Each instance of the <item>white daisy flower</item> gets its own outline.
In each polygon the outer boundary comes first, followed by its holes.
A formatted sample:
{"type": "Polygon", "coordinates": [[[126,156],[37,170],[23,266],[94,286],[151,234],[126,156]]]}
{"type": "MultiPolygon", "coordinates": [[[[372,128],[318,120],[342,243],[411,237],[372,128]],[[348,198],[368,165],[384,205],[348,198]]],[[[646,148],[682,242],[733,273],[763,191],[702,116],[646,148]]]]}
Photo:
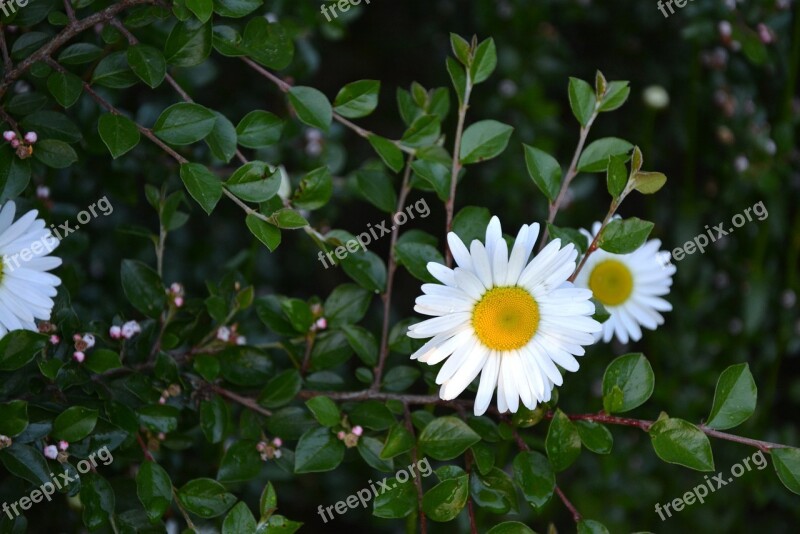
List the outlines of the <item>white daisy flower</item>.
{"type": "Polygon", "coordinates": [[[562,377],[557,365],[568,371],[576,371],[580,365],[574,357],[585,354],[583,346],[591,344],[601,325],[590,317],[594,312],[590,291],[573,287],[567,280],[574,270],[577,252],[571,243],[562,249],[560,239],[554,240],[529,262],[529,258],[539,233],[539,224],[522,225],[510,254],[497,217],[493,217],[487,227],[485,244],[475,239],[468,249],[455,233],[448,234],[448,243],[458,267],[451,269],[437,263],[428,263],[428,271],[443,284],[424,284],[421,289],[425,294],[417,298],[415,311],[435,317],[410,326],[408,335],[413,338],[433,338],[410,357],[432,365],[445,361],[435,381],[441,385],[440,397],[445,400],[453,400],[481,373],[480,382],[474,406],[475,415],[481,415],[487,410],[496,386],[499,412],[517,412],[520,398],[529,409],[549,400],[553,386],[562,384],[562,377]]]}
{"type": "MultiPolygon", "coordinates": [[[[596,337],[608,343],[615,335],[620,342],[638,341],[642,336],[642,326],[653,331],[665,321],[660,312],[672,311],[672,305],[661,297],[669,293],[676,267],[669,262],[670,256],[669,251],[659,251],[662,242],[656,239],[647,242],[634,252],[627,254],[615,254],[599,249],[590,256],[575,281],[576,286],[590,289],[596,299],[604,305],[610,316],[602,325],[602,333],[596,337]]],[[[592,233],[582,230],[590,242],[601,228],[601,222],[593,224],[592,233]]]]}
{"type": "Polygon", "coordinates": [[[2,261],[0,268],[0,338],[9,331],[23,329],[37,331],[35,320],[49,320],[54,303],[52,299],[57,293],[56,287],[62,282],[59,278],[47,272],[61,265],[62,259],[48,255],[58,246],[59,242],[46,227],[45,220],[35,218],[39,212],[33,209],[14,222],[16,207],[14,201],[8,201],[0,211],[0,254],[2,261]]]}

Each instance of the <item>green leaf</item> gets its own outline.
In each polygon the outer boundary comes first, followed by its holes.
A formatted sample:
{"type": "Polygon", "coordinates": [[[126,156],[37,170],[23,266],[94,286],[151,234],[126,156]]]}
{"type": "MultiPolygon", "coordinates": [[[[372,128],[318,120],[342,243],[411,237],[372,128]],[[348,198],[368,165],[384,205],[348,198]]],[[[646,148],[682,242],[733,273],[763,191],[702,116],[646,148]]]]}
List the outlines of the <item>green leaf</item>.
{"type": "Polygon", "coordinates": [[[454,33],[450,33],[450,40],[452,51],[455,56],[464,66],[468,66],[471,60],[471,56],[470,43],[462,37],[454,33]]]}
{"type": "Polygon", "coordinates": [[[430,115],[422,115],[415,120],[404,133],[401,140],[403,144],[412,147],[424,147],[435,143],[441,135],[441,121],[438,116],[430,115]]]}
{"type": "Polygon", "coordinates": [[[282,229],[296,229],[308,226],[308,221],[298,212],[290,208],[283,208],[276,211],[268,218],[269,222],[282,229]]]}
{"type": "Polygon", "coordinates": [[[185,0],[187,8],[193,13],[194,13],[199,20],[204,23],[210,19],[213,12],[213,0],[185,0]]]}
{"type": "Polygon", "coordinates": [[[712,408],[705,426],[719,430],[723,430],[735,427],[747,420],[755,412],[757,397],[757,388],[747,362],[727,367],[719,377],[716,387],[712,408]]]}
{"type": "Polygon", "coordinates": [[[0,434],[9,437],[13,437],[23,432],[28,426],[27,402],[22,400],[13,400],[0,405],[0,434]]]}
{"type": "Polygon", "coordinates": [[[92,75],[92,85],[98,85],[114,89],[121,89],[130,87],[136,84],[139,79],[131,69],[128,63],[126,52],[122,51],[110,53],[102,59],[94,69],[92,75]]]}
{"type": "Polygon", "coordinates": [[[168,474],[163,468],[153,461],[145,461],[140,466],[136,476],[136,483],[137,495],[144,508],[149,520],[153,522],[160,520],[169,508],[172,501],[172,483],[168,474]]]}
{"type": "Polygon", "coordinates": [[[293,58],[295,47],[290,35],[282,25],[275,22],[271,23],[262,16],[251,18],[244,30],[241,48],[255,61],[269,68],[281,70],[289,66],[293,58]]]}
{"type": "Polygon", "coordinates": [[[405,366],[393,366],[384,376],[382,388],[391,392],[400,392],[410,387],[419,377],[421,373],[417,367],[405,366]]]}
{"type": "Polygon", "coordinates": [[[382,472],[395,472],[394,462],[390,459],[384,459],[379,456],[384,443],[379,440],[369,436],[362,436],[358,438],[357,448],[359,453],[366,463],[373,468],[382,472]]]}
{"type": "Polygon", "coordinates": [[[548,232],[551,238],[562,240],[562,246],[570,243],[574,245],[577,250],[582,254],[586,251],[588,245],[586,236],[576,229],[570,228],[559,228],[547,222],[548,232]]]}
{"type": "Polygon", "coordinates": [[[427,264],[430,262],[444,264],[444,259],[437,248],[428,244],[409,242],[404,243],[398,243],[395,248],[398,263],[406,267],[411,274],[416,278],[425,282],[438,283],[436,279],[427,271],[427,264]]]}
{"type": "Polygon", "coordinates": [[[351,423],[355,425],[360,425],[366,428],[379,431],[386,430],[396,423],[395,418],[385,405],[379,401],[373,400],[362,402],[353,408],[349,415],[351,423]]]}
{"type": "Polygon", "coordinates": [[[92,531],[96,530],[102,526],[109,524],[110,520],[114,516],[115,502],[115,494],[109,482],[104,478],[96,474],[91,472],[81,476],[81,480],[80,501],[83,506],[82,518],[85,525],[92,531]]]}
{"type": "Polygon", "coordinates": [[[177,407],[169,405],[159,405],[154,404],[142,406],[138,409],[137,413],[140,424],[144,425],[154,432],[171,432],[177,429],[178,425],[178,418],[180,411],[177,407]]]}
{"type": "Polygon", "coordinates": [[[166,73],[166,61],[162,52],[158,49],[152,46],[140,44],[129,46],[127,53],[127,57],[128,63],[132,71],[144,82],[152,88],[158,87],[164,80],[166,73]]]}
{"type": "Polygon", "coordinates": [[[595,520],[591,520],[583,519],[578,523],[577,528],[578,534],[609,534],[609,530],[601,523],[595,520]]]}
{"type": "Polygon", "coordinates": [[[463,105],[465,97],[467,82],[466,73],[465,69],[454,59],[449,56],[446,60],[446,67],[451,79],[452,84],[456,92],[458,100],[460,105],[463,105]]]}
{"type": "Polygon", "coordinates": [[[10,447],[0,450],[0,460],[10,474],[28,481],[36,485],[40,485],[51,481],[50,473],[51,469],[40,450],[28,445],[20,443],[15,443],[10,447]]]}
{"type": "Polygon", "coordinates": [[[463,164],[471,164],[491,159],[502,153],[506,148],[514,127],[492,120],[484,120],[471,125],[464,131],[460,151],[460,159],[463,164]]]}
{"type": "Polygon", "coordinates": [[[302,379],[299,373],[296,369],[289,369],[271,378],[257,400],[259,404],[268,408],[274,408],[282,406],[290,402],[300,390],[302,386],[302,379]]]}
{"type": "Polygon", "coordinates": [[[249,214],[246,218],[246,224],[251,233],[271,251],[273,251],[277,248],[281,241],[281,234],[280,229],[262,220],[253,214],[249,214]]]}
{"type": "Polygon", "coordinates": [[[350,346],[353,350],[366,365],[373,366],[377,363],[378,355],[378,343],[374,335],[366,329],[359,326],[351,325],[343,325],[341,328],[347,339],[350,346]]]}
{"type": "Polygon", "coordinates": [[[222,534],[238,534],[243,533],[256,532],[257,526],[256,520],[251,512],[245,503],[240,501],[230,511],[223,522],[222,527],[222,534]]]}
{"type": "Polygon", "coordinates": [[[517,512],[517,493],[512,481],[506,473],[496,467],[491,469],[489,473],[483,475],[477,472],[473,472],[470,477],[470,492],[473,499],[476,504],[494,514],[505,514],[511,511],[517,512]]]}
{"type": "Polygon", "coordinates": [[[98,133],[114,159],[118,158],[136,147],[140,141],[140,133],[135,123],[126,117],[120,115],[108,113],[101,115],[98,121],[98,133]]]}
{"type": "Polygon", "coordinates": [[[87,356],[84,366],[91,371],[98,374],[106,372],[110,370],[122,367],[122,363],[119,354],[111,350],[105,349],[93,349],[87,356]]]}
{"type": "Polygon", "coordinates": [[[629,411],[639,406],[648,400],[654,390],[654,375],[650,364],[642,353],[632,353],[618,357],[609,364],[604,373],[602,387],[604,408],[607,413],[619,413],[629,411]],[[621,392],[621,396],[612,396],[615,387],[621,392]]]}
{"type": "Polygon", "coordinates": [[[513,466],[514,479],[520,487],[527,502],[536,510],[541,509],[551,498],[555,489],[555,476],[549,461],[544,455],[534,451],[520,452],[514,459],[513,466]]]}
{"type": "Polygon", "coordinates": [[[406,517],[414,511],[417,507],[417,493],[413,482],[409,480],[401,483],[395,477],[385,479],[384,483],[388,486],[389,490],[384,490],[373,500],[373,516],[388,519],[398,519],[406,517]]]}
{"type": "Polygon", "coordinates": [[[0,339],[0,371],[13,371],[24,366],[34,359],[37,354],[43,350],[47,341],[47,337],[43,335],[26,330],[15,330],[8,333],[0,339]]]}
{"type": "Polygon", "coordinates": [[[414,437],[406,428],[403,423],[397,423],[391,427],[388,433],[381,452],[380,457],[384,459],[389,459],[409,451],[414,445],[414,437]]]}
{"type": "Polygon", "coordinates": [[[58,56],[58,62],[64,65],[76,65],[90,63],[102,57],[103,53],[103,49],[91,43],[75,43],[64,48],[58,56]]]}
{"type": "Polygon", "coordinates": [[[364,252],[359,250],[358,252],[348,254],[342,262],[342,266],[346,274],[360,285],[373,292],[381,293],[385,290],[387,272],[386,267],[381,258],[371,251],[364,252]]]}
{"type": "Polygon", "coordinates": [[[221,461],[217,476],[218,481],[226,484],[230,483],[243,482],[250,480],[256,477],[259,473],[263,464],[259,453],[256,447],[256,442],[251,440],[241,440],[231,445],[226,451],[221,461]]]}
{"type": "Polygon", "coordinates": [[[497,63],[496,45],[493,39],[489,38],[481,42],[476,48],[470,69],[470,76],[474,84],[479,84],[486,80],[495,70],[497,63]]]}
{"type": "Polygon", "coordinates": [[[74,104],[80,96],[83,90],[83,81],[77,76],[68,72],[55,71],[47,78],[47,85],[48,89],[58,103],[64,108],[68,108],[74,104]]]}
{"type": "Polygon", "coordinates": [[[209,57],[212,45],[212,25],[195,19],[188,19],[176,24],[170,33],[165,44],[164,55],[167,62],[180,67],[191,67],[200,64],[209,57]]]}
{"type": "Polygon", "coordinates": [[[663,173],[655,172],[648,172],[640,171],[633,174],[633,178],[634,188],[642,194],[653,194],[657,192],[665,185],[667,178],[663,173]]]}
{"type": "Polygon", "coordinates": [[[338,440],[328,427],[309,429],[303,434],[298,443],[295,452],[295,462],[294,469],[295,473],[325,472],[335,469],[341,462],[344,456],[345,447],[342,441],[338,440]]]}
{"type": "Polygon", "coordinates": [[[580,157],[578,163],[578,171],[583,172],[603,172],[607,170],[609,156],[622,155],[627,155],[634,146],[626,140],[613,137],[599,139],[591,143],[585,148],[580,157]]]}
{"type": "MultiPolygon", "coordinates": [[[[33,131],[37,132],[40,140],[51,138],[66,142],[72,144],[82,139],[81,131],[75,123],[68,117],[62,113],[48,110],[41,110],[31,113],[23,118],[20,123],[22,131],[33,131]]],[[[42,141],[39,141],[34,147],[39,147],[42,141]]]]}
{"type": "Polygon", "coordinates": [[[122,261],[121,274],[121,281],[125,295],[134,307],[142,313],[151,318],[158,318],[166,303],[166,297],[163,285],[157,273],[148,266],[139,261],[126,259],[122,261]]]}
{"type": "Polygon", "coordinates": [[[208,145],[214,157],[227,163],[231,161],[237,150],[237,138],[236,131],[232,123],[223,115],[217,112],[214,112],[216,119],[214,126],[212,130],[205,139],[206,144],[208,145]]]}
{"type": "Polygon", "coordinates": [[[391,179],[384,172],[376,171],[362,170],[356,172],[356,185],[359,192],[372,204],[384,212],[391,213],[395,211],[397,203],[397,197],[391,179]]]}
{"type": "Polygon", "coordinates": [[[536,534],[535,532],[523,523],[515,521],[508,521],[496,525],[487,531],[486,534],[536,534]]]}
{"type": "Polygon", "coordinates": [[[559,408],[553,417],[549,427],[545,442],[545,446],[548,457],[554,470],[558,472],[565,470],[577,459],[581,451],[581,440],[576,426],[559,408]]]}
{"type": "Polygon", "coordinates": [[[342,284],[334,289],[325,302],[323,307],[325,315],[329,323],[329,327],[336,327],[345,324],[352,324],[360,321],[366,313],[372,298],[371,293],[367,290],[353,284],[342,284]]]}
{"type": "Polygon", "coordinates": [[[263,0],[214,0],[214,11],[223,17],[238,18],[244,17],[263,5],[263,0]]]}
{"type": "Polygon", "coordinates": [[[200,427],[207,440],[211,443],[219,443],[224,439],[228,426],[230,415],[228,405],[219,397],[213,397],[211,400],[200,402],[200,427]]]}
{"type": "Polygon", "coordinates": [[[443,416],[435,419],[423,429],[419,436],[418,443],[421,453],[438,460],[450,460],[460,456],[467,448],[481,440],[480,436],[460,419],[453,416],[443,416]]]}
{"type": "Polygon", "coordinates": [[[262,522],[263,521],[273,514],[277,508],[277,495],[271,482],[267,482],[267,484],[263,490],[259,500],[259,509],[262,522]]]}
{"type": "Polygon", "coordinates": [[[770,450],[775,471],[783,484],[792,492],[800,495],[800,449],[794,448],[774,448],[770,450]]]}
{"type": "Polygon", "coordinates": [[[615,110],[622,106],[626,101],[630,93],[629,81],[611,81],[608,85],[599,107],[599,112],[607,112],[615,110]]]}
{"type": "Polygon", "coordinates": [[[320,167],[309,172],[301,181],[292,199],[292,205],[300,209],[313,210],[318,209],[325,205],[330,200],[333,189],[332,178],[330,172],[327,167],[320,167]]]}
{"type": "Polygon", "coordinates": [[[635,217],[627,219],[615,219],[609,222],[607,226],[603,229],[598,241],[598,246],[603,250],[617,254],[627,254],[635,251],[645,243],[654,226],[652,222],[642,220],[635,217]]]}
{"type": "Polygon", "coordinates": [[[14,154],[14,150],[8,145],[0,146],[0,202],[4,202],[17,196],[24,191],[30,181],[31,173],[31,168],[29,160],[21,160],[14,154]]]}
{"type": "Polygon", "coordinates": [[[613,445],[613,436],[606,426],[592,421],[579,420],[575,422],[581,441],[586,448],[598,454],[606,454],[610,453],[613,445]]]}
{"type": "Polygon", "coordinates": [[[666,462],[680,465],[700,471],[714,471],[714,463],[710,443],[707,436],[694,425],[684,420],[662,416],[650,427],[649,432],[654,450],[659,457],[666,462]]]}
{"type": "Polygon", "coordinates": [[[537,148],[527,145],[523,145],[527,169],[530,176],[536,185],[552,204],[560,192],[562,177],[562,170],[556,159],[547,153],[537,148]]]}
{"type": "Polygon", "coordinates": [[[439,522],[445,522],[450,521],[456,517],[465,506],[469,495],[469,478],[466,474],[462,476],[445,480],[430,489],[424,494],[422,502],[423,511],[431,520],[439,522]]]}
{"type": "Polygon", "coordinates": [[[306,401],[306,405],[320,424],[327,427],[333,427],[340,423],[341,419],[341,414],[337,405],[329,398],[325,396],[316,396],[306,401]]]}
{"type": "Polygon", "coordinates": [[[613,155],[609,157],[607,171],[607,187],[609,192],[614,199],[618,198],[625,189],[629,178],[627,169],[625,163],[627,159],[627,155],[613,155]]]}
{"type": "Polygon", "coordinates": [[[78,161],[78,157],[75,151],[70,145],[63,141],[54,139],[45,139],[37,142],[33,150],[34,157],[46,166],[57,169],[63,169],[71,166],[78,161]]]}
{"type": "Polygon", "coordinates": [[[98,417],[98,411],[80,406],[72,406],[59,414],[53,423],[53,430],[52,435],[54,439],[63,440],[70,442],[76,442],[81,440],[90,434],[94,429],[97,423],[98,417]]]}
{"type": "Polygon", "coordinates": [[[199,478],[190,481],[178,490],[177,494],[180,502],[188,511],[204,519],[209,519],[224,514],[237,500],[233,494],[227,492],[224,486],[215,480],[207,478],[199,478]]]}
{"type": "Polygon", "coordinates": [[[370,134],[368,140],[373,148],[387,166],[395,172],[399,172],[403,168],[404,164],[403,154],[400,148],[396,146],[393,142],[383,137],[374,134],[370,134]]]}
{"type": "Polygon", "coordinates": [[[287,93],[289,100],[296,112],[299,120],[308,125],[322,130],[327,132],[332,120],[332,108],[328,100],[323,93],[316,89],[310,87],[294,86],[287,93]]]}
{"type": "Polygon", "coordinates": [[[259,161],[251,161],[239,167],[224,185],[228,190],[243,200],[256,203],[268,201],[278,193],[281,183],[281,174],[266,163],[259,161]]]}
{"type": "Polygon", "coordinates": [[[377,107],[380,88],[380,81],[374,80],[360,80],[346,85],[340,90],[335,99],[334,104],[334,110],[341,115],[347,118],[354,119],[367,116],[373,112],[377,107]]]}
{"type": "Polygon", "coordinates": [[[280,139],[283,131],[284,121],[275,115],[267,111],[255,110],[247,114],[239,123],[236,128],[239,144],[245,147],[254,149],[267,147],[277,143],[280,139]]]}
{"type": "Polygon", "coordinates": [[[216,115],[210,110],[200,105],[192,103],[177,103],[164,110],[153,127],[153,131],[161,140],[174,145],[187,145],[202,140],[213,130],[216,122],[216,115]]]}
{"type": "Polygon", "coordinates": [[[190,194],[209,216],[214,209],[222,195],[222,185],[219,179],[210,172],[204,165],[193,163],[186,163],[181,165],[180,174],[182,181],[190,194]]]}
{"type": "Polygon", "coordinates": [[[570,77],[568,91],[570,106],[575,117],[582,126],[587,126],[595,112],[596,98],[595,92],[591,85],[585,81],[574,77],[570,77]]]}
{"type": "Polygon", "coordinates": [[[448,160],[444,163],[441,158],[431,159],[424,159],[423,149],[417,153],[418,159],[412,162],[412,168],[416,176],[429,183],[436,192],[440,200],[445,201],[449,198],[450,193],[451,175],[451,163],[448,155],[448,160]]]}

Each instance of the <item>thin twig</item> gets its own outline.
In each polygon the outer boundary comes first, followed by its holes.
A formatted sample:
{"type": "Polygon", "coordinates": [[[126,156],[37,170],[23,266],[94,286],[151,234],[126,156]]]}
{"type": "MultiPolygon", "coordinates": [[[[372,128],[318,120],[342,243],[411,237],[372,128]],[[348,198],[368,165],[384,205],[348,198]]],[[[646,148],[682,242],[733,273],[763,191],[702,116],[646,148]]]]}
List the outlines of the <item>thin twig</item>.
{"type": "MultiPolygon", "coordinates": [[[[467,503],[468,515],[470,523],[470,534],[478,534],[477,524],[472,496],[467,496],[467,503]]],[[[472,451],[467,450],[465,454],[465,462],[466,472],[468,476],[468,479],[472,477],[473,466],[474,464],[472,451]]]]}
{"type": "Polygon", "coordinates": [[[271,411],[261,406],[254,400],[240,395],[216,385],[211,384],[210,389],[218,394],[231,400],[255,412],[268,417],[272,415],[271,411]]]}
{"type": "MultiPolygon", "coordinates": [[[[418,513],[420,520],[420,528],[421,534],[427,534],[427,522],[425,514],[423,510],[423,492],[421,480],[419,476],[414,476],[417,493],[418,509],[418,513]]],[[[408,404],[404,404],[404,420],[406,428],[411,435],[414,443],[416,443],[415,433],[408,404]]],[[[410,451],[412,464],[416,466],[418,457],[416,444],[410,451]]]]}
{"type": "Polygon", "coordinates": [[[573,282],[584,267],[588,259],[598,248],[598,242],[600,237],[619,206],[619,205],[622,200],[622,196],[621,198],[613,200],[609,210],[601,225],[574,272],[568,279],[569,282],[573,282]]]}
{"type": "Polygon", "coordinates": [[[74,9],[72,5],[71,0],[64,0],[64,5],[66,14],[71,24],[77,21],[74,9]]]}
{"type": "MultiPolygon", "coordinates": [[[[446,222],[445,235],[451,231],[453,218],[458,177],[462,167],[460,156],[461,146],[466,116],[469,106],[469,101],[472,89],[472,83],[470,77],[469,70],[467,70],[465,88],[463,102],[459,105],[457,128],[456,128],[454,145],[452,159],[449,196],[445,204],[446,212],[446,222]]],[[[452,255],[449,245],[446,248],[445,262],[448,267],[452,267],[452,255]]]]}
{"type": "Polygon", "coordinates": [[[13,69],[13,64],[8,50],[6,41],[5,36],[5,25],[0,24],[0,51],[2,54],[2,58],[5,71],[9,71],[13,69]]]}
{"type": "Polygon", "coordinates": [[[304,376],[308,371],[310,367],[311,361],[311,357],[316,335],[316,332],[312,330],[306,336],[306,344],[304,357],[301,369],[300,370],[301,375],[304,376]]]}
{"type": "Polygon", "coordinates": [[[566,496],[559,486],[555,485],[555,491],[562,501],[567,509],[571,512],[574,522],[578,524],[581,520],[581,515],[576,508],[566,496]]]}
{"type": "MultiPolygon", "coordinates": [[[[391,303],[394,279],[397,267],[395,248],[400,231],[400,225],[394,224],[392,230],[387,268],[386,290],[382,296],[384,305],[381,341],[379,353],[379,360],[374,370],[374,377],[371,389],[378,390],[380,387],[384,366],[389,353],[388,341],[389,335],[391,303]]],[[[396,213],[402,212],[405,207],[407,197],[411,189],[410,184],[411,173],[414,156],[409,154],[407,161],[398,198],[396,213]]]]}

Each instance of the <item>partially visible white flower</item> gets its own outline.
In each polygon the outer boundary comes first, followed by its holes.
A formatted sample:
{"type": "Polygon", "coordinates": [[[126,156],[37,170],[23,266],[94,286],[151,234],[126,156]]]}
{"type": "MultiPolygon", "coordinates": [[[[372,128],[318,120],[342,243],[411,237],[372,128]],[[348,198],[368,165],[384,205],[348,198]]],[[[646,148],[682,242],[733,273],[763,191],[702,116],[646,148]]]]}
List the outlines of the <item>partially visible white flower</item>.
{"type": "Polygon", "coordinates": [[[94,335],[90,333],[87,333],[83,335],[82,339],[85,344],[87,349],[95,347],[94,346],[96,341],[94,335]]]}
{"type": "Polygon", "coordinates": [[[8,201],[0,211],[0,256],[3,260],[0,266],[0,338],[9,331],[22,329],[38,331],[35,320],[49,320],[54,304],[53,298],[57,293],[56,287],[61,284],[61,280],[56,276],[47,272],[61,265],[62,259],[48,255],[59,245],[43,219],[37,219],[37,210],[28,211],[14,223],[16,208],[14,201],[8,201]]]}
{"type": "Polygon", "coordinates": [[[130,339],[135,335],[141,333],[141,327],[138,322],[134,321],[129,321],[124,323],[121,329],[121,335],[126,339],[130,339]]]}
{"type": "Polygon", "coordinates": [[[122,330],[120,326],[114,325],[110,327],[109,332],[109,336],[113,339],[120,339],[122,336],[122,330]]]}
{"type": "Polygon", "coordinates": [[[666,108],[669,105],[670,99],[669,95],[665,88],[659,85],[652,85],[645,88],[643,92],[643,99],[646,105],[654,109],[658,110],[666,108]]]}
{"type": "MultiPolygon", "coordinates": [[[[575,280],[576,286],[590,289],[596,299],[603,304],[610,316],[602,325],[602,332],[596,334],[596,338],[608,342],[615,336],[621,342],[638,341],[642,336],[642,327],[654,330],[665,321],[660,312],[672,311],[672,305],[663,298],[669,293],[676,267],[669,262],[670,255],[669,251],[659,251],[661,241],[656,239],[647,242],[634,252],[627,254],[615,254],[599,249],[592,254],[575,280]]],[[[592,240],[602,225],[597,222],[593,225],[592,233],[582,230],[588,241],[592,240]]]]}
{"type": "Polygon", "coordinates": [[[230,341],[231,332],[229,328],[225,326],[222,326],[218,328],[216,336],[217,339],[226,343],[230,341]]]}
{"type": "Polygon", "coordinates": [[[49,445],[45,447],[44,446],[43,452],[44,456],[49,459],[54,460],[58,457],[58,448],[54,445],[49,445]]]}

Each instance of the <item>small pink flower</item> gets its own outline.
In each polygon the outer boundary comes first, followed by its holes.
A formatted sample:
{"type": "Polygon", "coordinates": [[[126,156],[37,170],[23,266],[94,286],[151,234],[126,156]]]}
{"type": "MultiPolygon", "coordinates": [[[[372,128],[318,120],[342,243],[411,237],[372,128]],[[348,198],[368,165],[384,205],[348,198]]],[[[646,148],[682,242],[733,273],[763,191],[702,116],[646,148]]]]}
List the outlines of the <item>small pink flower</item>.
{"type": "Polygon", "coordinates": [[[73,359],[79,363],[82,363],[85,359],[85,355],[84,353],[80,351],[76,351],[73,355],[73,359]]]}
{"type": "Polygon", "coordinates": [[[359,425],[354,426],[351,432],[357,436],[361,436],[363,433],[363,428],[359,425]]]}
{"type": "Polygon", "coordinates": [[[218,328],[216,336],[217,339],[226,343],[230,341],[231,330],[226,326],[222,326],[218,328]]]}
{"type": "Polygon", "coordinates": [[[166,398],[162,396],[159,400],[159,404],[164,405],[166,402],[166,398]]]}
{"type": "Polygon", "coordinates": [[[12,147],[15,149],[19,147],[20,145],[20,143],[18,139],[12,139],[10,142],[12,147]]]}
{"type": "Polygon", "coordinates": [[[8,130],[10,131],[4,131],[3,134],[3,138],[7,141],[9,142],[15,139],[16,139],[16,133],[13,131],[8,130]]]}
{"type": "Polygon", "coordinates": [[[121,334],[125,339],[130,339],[135,335],[141,333],[141,327],[138,322],[134,321],[129,321],[122,325],[121,334]]]}
{"type": "Polygon", "coordinates": [[[162,441],[166,438],[166,434],[163,432],[159,432],[157,438],[162,441]]]}
{"type": "Polygon", "coordinates": [[[184,302],[184,298],[179,296],[174,299],[175,306],[179,308],[183,306],[184,302]]]}
{"type": "Polygon", "coordinates": [[[73,341],[77,342],[78,341],[82,339],[82,336],[79,334],[77,333],[73,335],[73,341]]]}
{"type": "Polygon", "coordinates": [[[110,327],[109,332],[109,336],[113,339],[120,339],[122,336],[122,332],[121,327],[115,325],[110,327]]]}
{"type": "Polygon", "coordinates": [[[339,431],[337,434],[337,438],[341,440],[344,440],[345,436],[345,432],[343,431],[339,431]]]}
{"type": "Polygon", "coordinates": [[[265,452],[268,446],[266,442],[262,441],[260,441],[257,445],[256,447],[258,452],[265,452]]]}
{"type": "Polygon", "coordinates": [[[315,325],[319,330],[323,330],[327,328],[327,320],[323,317],[321,317],[316,321],[315,325]]]}
{"type": "Polygon", "coordinates": [[[236,340],[236,344],[242,346],[242,345],[246,345],[247,341],[246,337],[244,336],[237,336],[236,340]]]}
{"type": "Polygon", "coordinates": [[[273,445],[276,447],[280,447],[282,446],[282,442],[281,438],[277,437],[275,437],[272,441],[273,445]]]}
{"type": "Polygon", "coordinates": [[[54,334],[55,335],[51,335],[49,341],[52,345],[56,345],[60,343],[60,337],[54,334]]]}
{"type": "Polygon", "coordinates": [[[58,448],[54,445],[49,445],[45,447],[44,446],[43,452],[44,456],[49,459],[54,460],[58,457],[58,448]]]}
{"type": "Polygon", "coordinates": [[[170,287],[170,291],[174,294],[178,295],[182,294],[183,290],[182,284],[175,282],[173,283],[172,283],[170,287]]]}
{"type": "Polygon", "coordinates": [[[58,442],[58,446],[59,450],[64,451],[66,451],[69,447],[69,442],[64,440],[62,440],[58,442]]]}
{"type": "Polygon", "coordinates": [[[24,137],[25,141],[29,144],[33,144],[37,142],[38,140],[38,135],[34,132],[27,132],[24,137]]]}
{"type": "Polygon", "coordinates": [[[280,458],[282,456],[282,452],[279,450],[277,450],[273,452],[275,458],[280,458]]]}
{"type": "Polygon", "coordinates": [[[36,190],[37,198],[44,200],[48,199],[50,195],[50,190],[47,186],[41,185],[39,186],[38,186],[36,190]]]}

